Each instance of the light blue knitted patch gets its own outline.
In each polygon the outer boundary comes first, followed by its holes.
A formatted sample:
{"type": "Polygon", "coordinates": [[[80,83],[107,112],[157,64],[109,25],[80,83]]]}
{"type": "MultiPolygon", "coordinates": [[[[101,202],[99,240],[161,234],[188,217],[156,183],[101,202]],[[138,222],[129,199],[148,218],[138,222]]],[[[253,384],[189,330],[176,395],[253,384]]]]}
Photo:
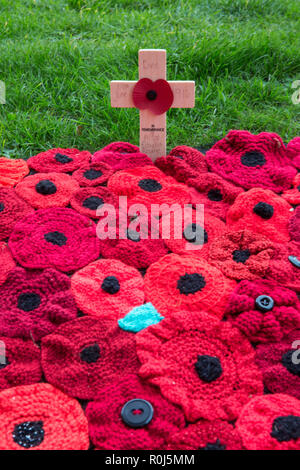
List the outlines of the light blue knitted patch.
{"type": "Polygon", "coordinates": [[[146,304],[133,308],[127,315],[118,321],[119,327],[126,331],[138,332],[146,328],[151,325],[157,324],[164,319],[158,312],[152,304],[153,303],[146,303],[146,304]]]}

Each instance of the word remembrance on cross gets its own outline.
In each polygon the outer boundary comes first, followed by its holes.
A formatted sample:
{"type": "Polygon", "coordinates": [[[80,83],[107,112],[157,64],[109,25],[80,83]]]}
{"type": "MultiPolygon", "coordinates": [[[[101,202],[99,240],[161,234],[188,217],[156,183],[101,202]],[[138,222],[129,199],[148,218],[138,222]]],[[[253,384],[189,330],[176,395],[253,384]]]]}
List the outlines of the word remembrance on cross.
{"type": "Polygon", "coordinates": [[[111,107],[130,108],[134,107],[140,109],[140,151],[147,154],[154,160],[161,156],[166,155],[166,111],[170,108],[193,108],[195,104],[195,81],[166,81],[166,50],[159,50],[146,49],[139,51],[139,81],[110,81],[111,95],[111,107]]]}

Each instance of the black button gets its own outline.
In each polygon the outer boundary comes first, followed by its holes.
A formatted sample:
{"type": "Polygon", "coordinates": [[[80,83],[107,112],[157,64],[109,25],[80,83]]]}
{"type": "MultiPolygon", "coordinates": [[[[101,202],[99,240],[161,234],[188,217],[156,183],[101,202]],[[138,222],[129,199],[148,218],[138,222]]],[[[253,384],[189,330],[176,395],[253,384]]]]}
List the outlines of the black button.
{"type": "Polygon", "coordinates": [[[289,260],[295,267],[300,268],[300,260],[295,256],[290,255],[288,258],[289,260]]]}
{"type": "Polygon", "coordinates": [[[221,191],[218,189],[212,189],[208,191],[207,196],[209,200],[217,202],[221,201],[223,198],[221,191]]]}
{"type": "Polygon", "coordinates": [[[83,201],[83,207],[96,211],[98,207],[102,206],[104,203],[103,199],[99,197],[95,196],[90,196],[83,201]]]}
{"type": "Polygon", "coordinates": [[[4,205],[1,201],[0,206],[0,211],[1,213],[4,209],[4,205]]]}
{"type": "Polygon", "coordinates": [[[54,245],[62,246],[66,245],[67,241],[67,238],[63,233],[56,231],[52,232],[50,232],[44,235],[45,240],[50,243],[54,245]]]}
{"type": "Polygon", "coordinates": [[[121,413],[122,420],[129,426],[135,428],[139,428],[148,425],[151,421],[153,417],[154,412],[151,403],[145,400],[141,399],[134,399],[127,402],[123,407],[121,413]]]}
{"type": "Polygon", "coordinates": [[[265,202],[258,202],[253,209],[253,212],[257,215],[266,220],[268,220],[273,217],[274,211],[274,210],[273,206],[265,202]]]}
{"type": "Polygon", "coordinates": [[[62,155],[64,154],[57,153],[55,156],[55,160],[59,163],[65,164],[69,163],[73,161],[74,160],[66,155],[62,155]]]}
{"type": "Polygon", "coordinates": [[[42,421],[27,421],[14,426],[14,430],[12,434],[13,440],[20,446],[24,448],[30,448],[39,446],[43,442],[44,438],[44,434],[43,423],[42,421]]]}
{"type": "Polygon", "coordinates": [[[18,300],[18,308],[22,310],[27,312],[32,311],[38,308],[41,302],[41,300],[40,295],[39,295],[35,293],[24,293],[19,295],[18,300]]]}
{"type": "Polygon", "coordinates": [[[57,192],[57,188],[55,184],[52,181],[48,180],[42,180],[38,183],[36,184],[36,188],[35,186],[37,192],[43,195],[49,195],[53,194],[57,192]]]}
{"type": "Polygon", "coordinates": [[[104,291],[110,294],[116,294],[120,289],[120,284],[118,280],[115,276],[107,276],[103,281],[101,287],[104,291]]]}
{"type": "Polygon", "coordinates": [[[246,152],[241,158],[241,163],[245,166],[250,167],[263,166],[266,162],[265,156],[260,152],[258,151],[249,151],[251,152],[246,152]]]}
{"type": "Polygon", "coordinates": [[[272,310],[274,306],[274,301],[272,298],[272,297],[265,295],[261,295],[256,298],[255,303],[256,308],[262,312],[266,312],[272,310]]]}
{"type": "Polygon", "coordinates": [[[300,377],[300,363],[298,358],[299,356],[300,350],[298,349],[291,349],[284,353],[281,360],[282,365],[292,374],[297,376],[300,377]],[[294,355],[295,353],[296,357],[294,359],[294,355]]]}
{"type": "Polygon", "coordinates": [[[153,179],[144,179],[139,181],[138,186],[142,189],[147,192],[157,192],[161,190],[162,189],[162,185],[157,181],[153,179]]]}
{"type": "Polygon", "coordinates": [[[150,101],[154,101],[157,97],[157,92],[154,90],[149,90],[146,94],[147,99],[150,101]]]}
{"type": "Polygon", "coordinates": [[[89,169],[85,171],[83,175],[86,179],[90,180],[94,180],[102,176],[103,174],[100,170],[90,169],[89,169]]]}

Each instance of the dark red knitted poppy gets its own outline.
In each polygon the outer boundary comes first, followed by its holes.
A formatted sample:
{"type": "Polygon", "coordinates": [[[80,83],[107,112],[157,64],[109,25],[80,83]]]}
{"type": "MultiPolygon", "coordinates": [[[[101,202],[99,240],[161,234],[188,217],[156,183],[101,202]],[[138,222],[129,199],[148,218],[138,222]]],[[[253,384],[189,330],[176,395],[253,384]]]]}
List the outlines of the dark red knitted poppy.
{"type": "Polygon", "coordinates": [[[115,152],[123,154],[135,153],[139,153],[140,152],[139,147],[127,142],[119,141],[115,142],[113,142],[109,144],[102,148],[99,152],[103,151],[104,152],[115,152]]]}
{"type": "Polygon", "coordinates": [[[78,212],[83,215],[95,219],[100,219],[106,216],[97,214],[97,209],[101,207],[104,204],[108,204],[118,209],[118,198],[110,191],[104,187],[84,187],[86,188],[81,188],[72,195],[70,202],[71,206],[78,212]]]}
{"type": "Polygon", "coordinates": [[[67,173],[72,172],[77,169],[86,164],[90,162],[91,156],[90,152],[86,151],[80,151],[74,148],[68,149],[54,148],[38,154],[29,158],[27,162],[29,167],[30,168],[38,172],[56,172],[67,173]]]}
{"type": "Polygon", "coordinates": [[[263,392],[262,377],[254,360],[255,352],[248,341],[236,328],[232,328],[228,322],[221,322],[215,317],[203,312],[181,311],[164,320],[158,324],[150,327],[136,334],[138,356],[142,364],[139,375],[160,388],[163,395],[174,403],[179,404],[184,410],[187,420],[192,422],[201,418],[212,421],[216,419],[231,420],[237,418],[244,404],[248,401],[250,396],[263,392]]]}
{"type": "Polygon", "coordinates": [[[255,188],[239,195],[227,213],[227,223],[231,229],[238,230],[247,229],[261,234],[275,242],[287,242],[290,238],[288,230],[288,224],[291,213],[291,206],[279,196],[275,195],[272,191],[255,188]]]}
{"type": "Polygon", "coordinates": [[[125,153],[117,151],[109,151],[101,150],[94,153],[92,157],[92,163],[100,163],[109,165],[113,170],[113,172],[126,169],[146,166],[153,165],[152,160],[146,154],[138,152],[125,153]]]}
{"type": "Polygon", "coordinates": [[[22,219],[15,227],[9,239],[9,246],[16,260],[25,267],[33,269],[38,268],[53,267],[62,271],[69,272],[85,266],[90,262],[98,258],[100,249],[99,240],[96,236],[96,226],[90,219],[79,214],[72,209],[64,208],[48,208],[50,209],[39,210],[22,219]]]}
{"type": "Polygon", "coordinates": [[[300,173],[298,173],[294,179],[293,184],[293,188],[286,191],[282,194],[282,198],[283,198],[289,203],[293,205],[299,205],[300,203],[300,173]]]}
{"type": "Polygon", "coordinates": [[[289,232],[292,240],[298,243],[300,243],[300,207],[298,207],[292,214],[292,216],[289,221],[289,232]]]}
{"type": "Polygon", "coordinates": [[[4,283],[6,279],[8,274],[16,265],[16,264],[13,258],[10,250],[5,242],[0,242],[0,285],[4,283]]]}
{"type": "Polygon", "coordinates": [[[119,260],[107,259],[101,259],[89,264],[89,265],[75,273],[72,277],[71,283],[72,291],[78,306],[84,313],[102,318],[109,318],[115,320],[121,318],[135,307],[144,303],[144,282],[142,276],[134,267],[126,265],[119,260]]]}
{"type": "Polygon", "coordinates": [[[249,131],[233,130],[227,134],[227,136],[215,144],[206,154],[207,161],[210,169],[224,178],[246,189],[257,187],[271,190],[277,193],[290,188],[296,171],[292,164],[285,147],[280,136],[274,133],[263,132],[257,135],[252,135],[249,131]]]}
{"type": "Polygon", "coordinates": [[[2,157],[0,157],[0,186],[8,187],[12,187],[16,185],[20,181],[29,173],[29,169],[26,161],[21,159],[13,159],[2,157]]]}
{"type": "Polygon", "coordinates": [[[296,168],[300,169],[300,137],[296,137],[290,141],[287,146],[287,153],[288,157],[292,160],[293,163],[296,168]]]}
{"type": "Polygon", "coordinates": [[[70,281],[67,276],[53,269],[46,269],[42,271],[27,271],[23,268],[17,267],[8,274],[6,282],[0,286],[0,334],[6,336],[11,337],[30,338],[34,341],[38,341],[44,336],[55,330],[59,325],[76,317],[77,313],[76,305],[70,290],[70,281]]]}
{"type": "Polygon", "coordinates": [[[280,341],[287,333],[296,328],[300,328],[300,303],[295,292],[279,285],[275,281],[259,280],[253,281],[241,281],[230,296],[226,309],[226,313],[230,321],[237,327],[253,342],[261,342],[280,341]]]}
{"type": "Polygon", "coordinates": [[[291,242],[286,244],[276,244],[275,248],[267,273],[266,277],[272,280],[276,280],[280,284],[296,291],[300,293],[300,244],[295,242],[291,242]]]}
{"type": "Polygon", "coordinates": [[[196,423],[188,425],[186,428],[172,435],[167,450],[208,450],[212,451],[217,450],[241,450],[243,449],[240,435],[238,433],[232,425],[224,421],[218,420],[211,422],[201,420],[196,423]]]}
{"type": "Polygon", "coordinates": [[[249,450],[300,450],[300,401],[293,397],[283,394],[266,395],[254,397],[243,409],[237,421],[236,426],[237,430],[240,434],[245,448],[249,450]]]}
{"type": "Polygon", "coordinates": [[[193,311],[204,310],[217,316],[222,319],[228,298],[230,294],[236,285],[235,281],[225,278],[222,272],[207,263],[204,259],[188,256],[182,256],[175,254],[169,254],[154,263],[149,267],[145,276],[145,290],[146,300],[152,303],[163,316],[172,315],[174,311],[186,310],[193,311]]]}
{"type": "MultiPolygon", "coordinates": [[[[270,264],[270,260],[274,250],[274,244],[267,238],[257,233],[252,232],[248,230],[242,230],[238,231],[230,231],[221,236],[213,241],[209,247],[208,262],[222,271],[224,275],[232,279],[240,280],[244,279],[253,280],[261,277],[265,277],[270,264]]],[[[200,256],[202,255],[200,249],[200,256]]]]}
{"type": "Polygon", "coordinates": [[[273,343],[259,345],[256,350],[256,361],[263,374],[264,383],[268,390],[273,393],[285,393],[300,399],[300,352],[299,348],[300,344],[300,330],[295,330],[291,332],[280,341],[273,343]]]}
{"type": "Polygon", "coordinates": [[[90,436],[92,441],[98,449],[107,450],[164,450],[171,435],[186,427],[183,412],[163,397],[156,388],[144,383],[134,375],[128,375],[114,381],[101,391],[96,401],[89,403],[86,409],[86,415],[88,419],[90,436]],[[135,426],[138,421],[138,427],[135,426]]]}
{"type": "Polygon", "coordinates": [[[43,209],[51,207],[62,207],[68,205],[72,194],[79,189],[79,184],[70,175],[59,173],[53,173],[38,173],[24,178],[16,187],[16,193],[33,207],[39,209],[43,209]]]}
{"type": "Polygon", "coordinates": [[[18,196],[13,188],[0,188],[0,240],[6,239],[11,233],[16,223],[22,218],[29,213],[34,212],[34,209],[26,202],[18,196]]]}
{"type": "Polygon", "coordinates": [[[172,105],[174,98],[173,92],[168,82],[164,79],[160,79],[153,81],[148,78],[141,78],[135,85],[132,93],[132,97],[135,107],[141,110],[150,110],[153,114],[158,115],[165,113],[172,105]]]}
{"type": "Polygon", "coordinates": [[[97,162],[99,163],[93,162],[95,163],[90,163],[86,164],[74,172],[72,176],[77,180],[80,186],[86,187],[102,185],[106,182],[113,172],[112,168],[108,164],[101,162],[97,162]]]}
{"type": "Polygon", "coordinates": [[[12,338],[0,336],[0,390],[21,385],[28,385],[39,382],[42,377],[42,371],[40,361],[40,349],[30,340],[25,341],[19,338],[12,338]]]}
{"type": "Polygon", "coordinates": [[[203,154],[194,148],[183,145],[184,146],[178,146],[172,149],[170,153],[166,156],[159,157],[155,162],[156,166],[167,175],[171,176],[179,182],[186,183],[189,178],[197,177],[199,173],[206,173],[208,170],[207,163],[203,154]]]}
{"type": "Polygon", "coordinates": [[[82,317],[61,326],[52,334],[44,338],[42,342],[42,366],[47,381],[71,396],[89,400],[95,399],[98,394],[102,392],[104,386],[119,378],[132,373],[136,373],[139,367],[135,344],[135,336],[119,328],[115,321],[105,320],[89,317],[82,317]]]}
{"type": "Polygon", "coordinates": [[[20,386],[0,392],[0,411],[1,415],[0,428],[0,450],[85,450],[89,449],[88,424],[86,418],[79,403],[48,384],[41,383],[37,384],[20,386]]]}

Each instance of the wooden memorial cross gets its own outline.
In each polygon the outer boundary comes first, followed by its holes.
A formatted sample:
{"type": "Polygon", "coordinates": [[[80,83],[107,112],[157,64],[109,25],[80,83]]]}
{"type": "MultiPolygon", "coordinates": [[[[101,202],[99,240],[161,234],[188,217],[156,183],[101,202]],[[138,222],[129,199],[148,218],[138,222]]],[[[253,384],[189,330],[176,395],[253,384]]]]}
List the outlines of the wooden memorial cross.
{"type": "MultiPolygon", "coordinates": [[[[140,151],[147,154],[153,161],[158,157],[166,155],[166,112],[158,115],[147,109],[140,110],[140,151]]],[[[153,81],[160,79],[166,80],[166,50],[145,49],[139,51],[139,79],[147,78],[153,81]]],[[[173,97],[172,108],[193,108],[195,104],[195,81],[167,81],[173,93],[173,97]]],[[[111,97],[111,107],[128,108],[135,107],[132,96],[136,81],[110,81],[111,97]]]]}

